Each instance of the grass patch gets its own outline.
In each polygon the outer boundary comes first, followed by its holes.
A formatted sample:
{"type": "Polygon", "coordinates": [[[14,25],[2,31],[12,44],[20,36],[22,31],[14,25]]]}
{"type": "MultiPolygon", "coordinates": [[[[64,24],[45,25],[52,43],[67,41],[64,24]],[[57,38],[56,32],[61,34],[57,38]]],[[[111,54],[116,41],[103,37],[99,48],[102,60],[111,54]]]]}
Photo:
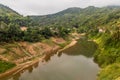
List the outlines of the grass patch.
{"type": "Polygon", "coordinates": [[[2,73],[16,66],[14,63],[12,63],[0,60],[0,73],[2,73]]]}
{"type": "Polygon", "coordinates": [[[98,80],[120,80],[119,77],[120,79],[120,63],[115,63],[106,67],[101,70],[99,75],[98,76],[98,80]]]}
{"type": "Polygon", "coordinates": [[[67,41],[67,42],[60,44],[56,44],[63,48],[69,44],[70,44],[71,41],[67,41]]]}
{"type": "Polygon", "coordinates": [[[42,42],[47,44],[51,46],[52,46],[56,45],[54,43],[51,39],[46,39],[42,41],[42,42]]]}

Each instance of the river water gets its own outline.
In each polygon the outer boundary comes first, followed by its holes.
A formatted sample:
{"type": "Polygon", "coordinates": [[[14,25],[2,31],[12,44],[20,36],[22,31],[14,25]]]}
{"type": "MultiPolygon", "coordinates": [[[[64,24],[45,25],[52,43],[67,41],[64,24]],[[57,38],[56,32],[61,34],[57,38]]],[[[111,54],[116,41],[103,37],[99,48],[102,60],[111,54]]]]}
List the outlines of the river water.
{"type": "Polygon", "coordinates": [[[97,48],[96,44],[94,42],[90,41],[83,40],[79,40],[77,44],[57,54],[55,53],[57,52],[47,54],[44,61],[43,62],[39,62],[30,67],[23,71],[15,75],[11,75],[4,78],[0,80],[96,80],[97,74],[100,68],[98,66],[93,60],[93,55],[95,51],[97,48]]]}

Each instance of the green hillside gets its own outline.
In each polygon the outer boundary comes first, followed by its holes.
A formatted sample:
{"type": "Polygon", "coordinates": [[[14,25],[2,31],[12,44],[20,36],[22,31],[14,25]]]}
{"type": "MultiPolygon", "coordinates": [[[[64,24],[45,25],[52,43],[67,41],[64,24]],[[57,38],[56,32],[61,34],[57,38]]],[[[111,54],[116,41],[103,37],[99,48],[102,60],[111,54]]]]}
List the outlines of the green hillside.
{"type": "Polygon", "coordinates": [[[35,22],[37,21],[40,26],[51,26],[49,25],[59,26],[63,24],[65,26],[74,27],[74,25],[76,25],[80,27],[81,26],[96,26],[105,24],[109,21],[107,20],[111,20],[110,17],[115,17],[119,18],[119,14],[118,14],[120,10],[120,7],[116,6],[111,6],[100,8],[95,7],[91,6],[88,7],[83,9],[79,8],[69,8],[65,10],[58,13],[49,15],[41,16],[30,16],[35,22]],[[114,15],[114,16],[112,15],[113,13],[114,15]]]}
{"type": "Polygon", "coordinates": [[[15,16],[13,17],[17,16],[20,16],[20,14],[8,7],[1,4],[0,5],[0,16],[15,16]]]}
{"type": "Polygon", "coordinates": [[[66,39],[69,34],[73,32],[84,33],[85,33],[89,40],[90,39],[94,40],[98,45],[98,49],[94,55],[94,58],[95,62],[99,64],[99,65],[102,69],[99,74],[98,76],[98,80],[115,80],[119,79],[120,75],[120,6],[110,6],[98,8],[99,7],[90,6],[86,8],[78,8],[76,7],[67,9],[62,11],[55,14],[40,16],[30,16],[24,17],[20,15],[16,12],[9,8],[5,6],[0,4],[0,43],[4,42],[8,43],[9,42],[23,41],[34,42],[38,42],[45,39],[49,39],[51,37],[61,37],[65,39],[66,39]],[[20,30],[20,29],[21,26],[26,26],[29,28],[25,31],[20,30]]]}

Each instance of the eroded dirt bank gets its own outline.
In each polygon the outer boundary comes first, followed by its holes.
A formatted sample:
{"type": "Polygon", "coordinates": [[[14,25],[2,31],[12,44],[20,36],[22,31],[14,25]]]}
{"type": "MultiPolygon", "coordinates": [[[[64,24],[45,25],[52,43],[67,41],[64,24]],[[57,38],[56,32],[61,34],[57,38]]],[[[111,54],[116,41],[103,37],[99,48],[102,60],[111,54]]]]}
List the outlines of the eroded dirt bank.
{"type": "Polygon", "coordinates": [[[13,69],[8,70],[5,72],[1,74],[0,73],[0,78],[6,76],[10,74],[14,74],[13,75],[36,63],[39,61],[43,61],[43,60],[47,54],[53,51],[56,51],[57,49],[58,52],[63,50],[76,44],[77,43],[76,39],[70,39],[72,40],[68,42],[61,38],[50,38],[52,39],[42,41],[42,42],[33,43],[25,42],[19,42],[18,44],[18,42],[6,44],[1,44],[0,47],[0,59],[2,60],[11,62],[16,64],[16,67],[12,68],[13,69]],[[59,45],[63,45],[65,46],[64,48],[59,45]]]}

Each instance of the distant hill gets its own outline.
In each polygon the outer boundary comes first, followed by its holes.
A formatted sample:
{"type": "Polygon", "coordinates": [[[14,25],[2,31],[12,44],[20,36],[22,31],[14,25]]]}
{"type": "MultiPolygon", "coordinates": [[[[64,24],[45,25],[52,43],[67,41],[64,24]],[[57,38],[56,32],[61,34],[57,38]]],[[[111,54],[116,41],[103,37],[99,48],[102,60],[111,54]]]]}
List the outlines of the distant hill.
{"type": "Polygon", "coordinates": [[[31,26],[28,24],[32,24],[32,19],[31,21],[28,17],[24,17],[12,9],[4,5],[0,4],[0,25],[4,25],[3,24],[7,25],[12,24],[20,26],[31,26]]]}
{"type": "Polygon", "coordinates": [[[59,12],[55,14],[46,15],[42,16],[29,16],[32,20],[40,26],[62,26],[64,25],[66,27],[72,27],[77,26],[75,27],[86,26],[88,27],[93,26],[98,26],[103,25],[109,23],[109,21],[112,21],[116,19],[120,18],[120,6],[108,6],[100,8],[92,6],[90,6],[86,8],[76,8],[78,7],[69,8],[65,10],[59,12]]]}
{"type": "Polygon", "coordinates": [[[39,25],[43,25],[42,26],[46,24],[46,25],[49,24],[53,23],[55,21],[61,20],[67,17],[67,18],[71,18],[72,16],[77,15],[80,13],[81,9],[82,8],[73,7],[75,8],[69,8],[60,12],[53,14],[41,16],[36,16],[32,15],[34,16],[29,16],[30,18],[34,20],[34,22],[37,22],[41,24],[39,25]]]}
{"type": "Polygon", "coordinates": [[[8,7],[4,5],[0,4],[0,16],[20,16],[20,14],[8,7]]]}
{"type": "Polygon", "coordinates": [[[118,5],[111,5],[107,6],[107,8],[120,8],[120,6],[118,5]]]}
{"type": "Polygon", "coordinates": [[[27,23],[33,24],[30,26],[37,26],[42,27],[46,26],[59,27],[61,26],[68,27],[84,28],[86,32],[89,28],[90,29],[94,27],[99,27],[105,25],[112,25],[114,22],[119,23],[120,13],[120,6],[116,6],[112,5],[113,6],[108,6],[100,8],[92,6],[91,6],[84,8],[75,7],[69,8],[54,14],[39,16],[34,16],[34,15],[32,16],[24,17],[20,15],[20,14],[13,10],[8,7],[1,4],[0,5],[0,17],[2,18],[1,21],[3,21],[7,24],[11,23],[9,22],[15,23],[15,22],[20,25],[23,26],[27,25],[27,23]],[[5,17],[3,16],[7,16],[7,18],[5,17]],[[17,16],[19,17],[14,17],[17,16]],[[31,21],[32,19],[32,23],[31,21]]]}

